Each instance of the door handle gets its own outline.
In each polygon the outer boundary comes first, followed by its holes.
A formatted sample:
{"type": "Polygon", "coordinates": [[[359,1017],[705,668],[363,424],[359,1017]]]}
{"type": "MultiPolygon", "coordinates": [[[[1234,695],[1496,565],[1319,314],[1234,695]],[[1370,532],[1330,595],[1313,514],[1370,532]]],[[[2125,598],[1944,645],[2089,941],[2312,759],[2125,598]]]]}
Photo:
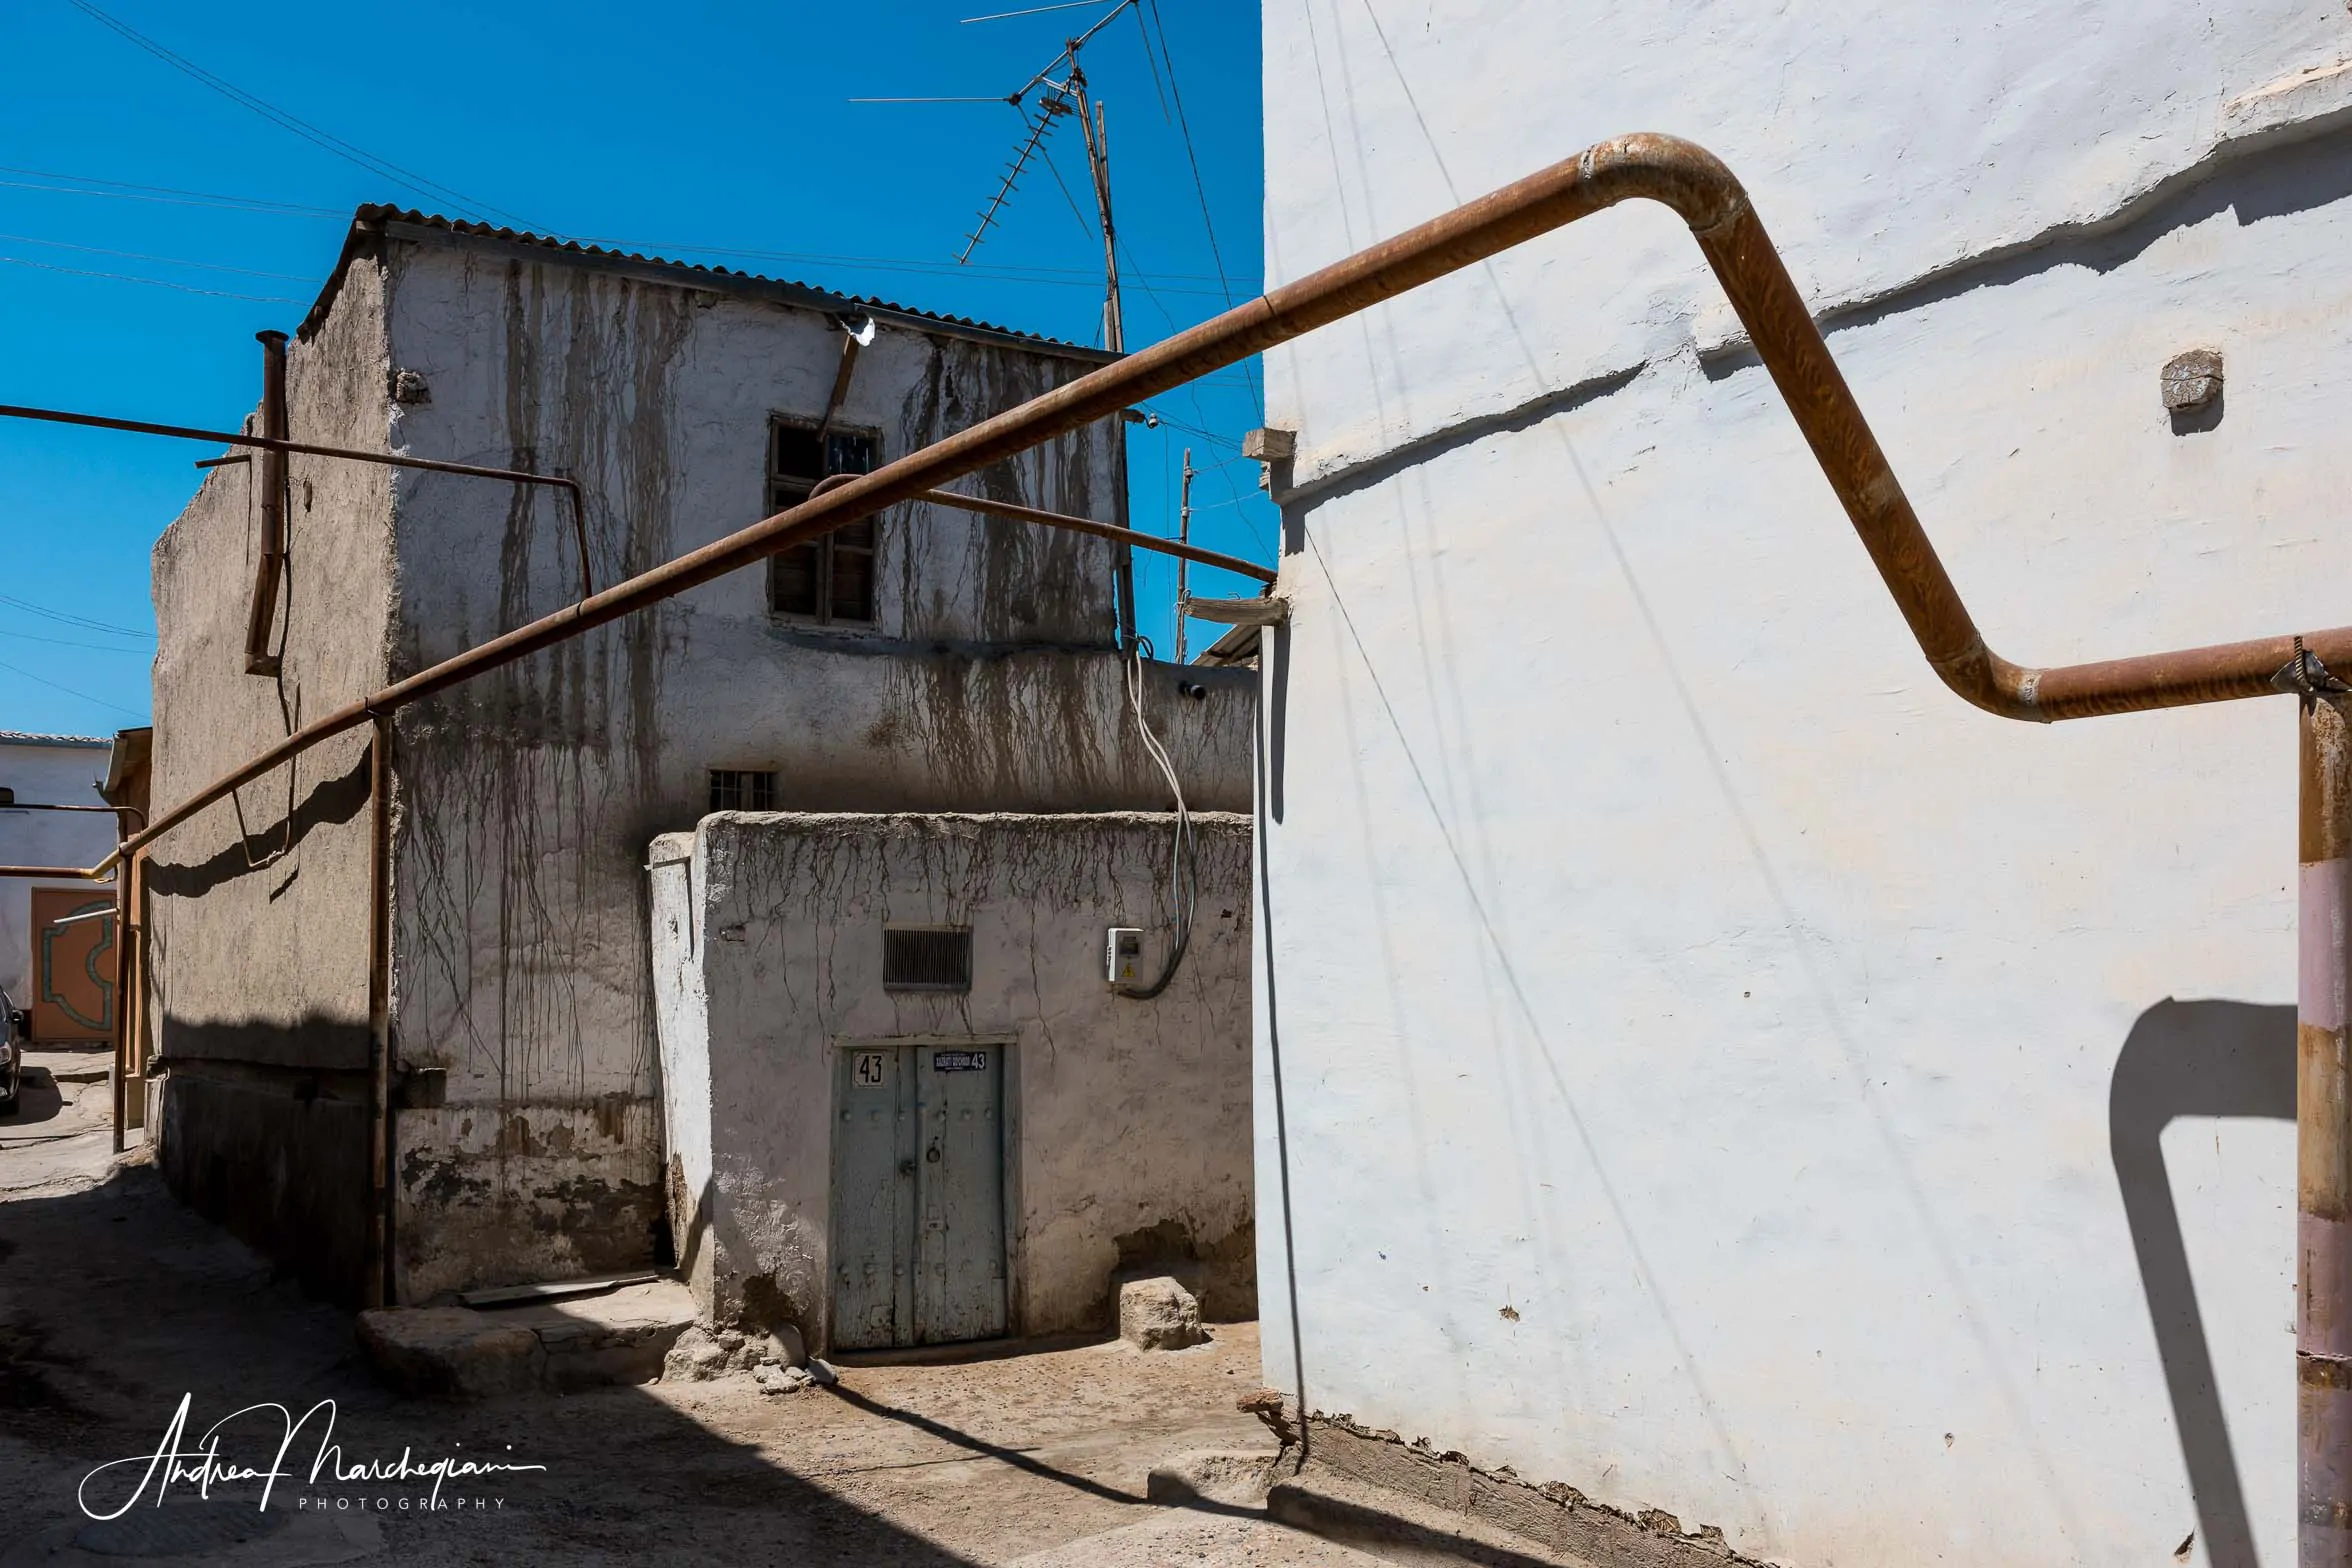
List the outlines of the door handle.
{"type": "Polygon", "coordinates": [[[933,1145],[928,1148],[925,1158],[927,1162],[934,1164],[939,1163],[942,1158],[942,1151],[938,1145],[933,1145]]]}

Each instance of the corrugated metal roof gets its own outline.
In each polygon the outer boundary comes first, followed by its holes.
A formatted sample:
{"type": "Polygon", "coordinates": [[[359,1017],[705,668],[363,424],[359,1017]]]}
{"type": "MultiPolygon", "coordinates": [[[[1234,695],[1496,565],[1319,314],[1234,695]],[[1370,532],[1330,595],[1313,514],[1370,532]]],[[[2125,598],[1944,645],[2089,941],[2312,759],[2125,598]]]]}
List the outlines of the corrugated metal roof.
{"type": "Polygon", "coordinates": [[[0,745],[80,746],[85,747],[112,747],[112,738],[34,732],[19,732],[0,730],[0,745]]]}
{"type": "Polygon", "coordinates": [[[684,262],[382,204],[358,207],[340,258],[299,330],[308,339],[329,312],[349,263],[381,234],[421,240],[441,236],[529,248],[590,265],[628,270],[684,286],[772,299],[817,310],[860,312],[1072,358],[1105,364],[1121,356],[1109,351],[964,317],[932,312],[871,296],[846,294],[807,284],[720,267],[684,262]]]}

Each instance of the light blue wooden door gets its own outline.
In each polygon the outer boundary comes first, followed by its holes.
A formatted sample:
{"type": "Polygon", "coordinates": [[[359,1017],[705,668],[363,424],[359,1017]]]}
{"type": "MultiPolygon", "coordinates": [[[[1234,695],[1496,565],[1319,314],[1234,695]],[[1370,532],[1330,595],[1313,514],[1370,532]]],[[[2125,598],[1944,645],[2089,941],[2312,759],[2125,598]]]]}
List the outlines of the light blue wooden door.
{"type": "Polygon", "coordinates": [[[914,1342],[925,1344],[990,1338],[1006,1330],[1002,1099],[1003,1051],[994,1043],[958,1047],[916,1047],[912,1053],[918,1152],[914,1342]]]}
{"type": "Polygon", "coordinates": [[[913,1244],[917,1182],[911,1050],[893,1046],[836,1051],[831,1181],[832,1344],[839,1349],[878,1348],[910,1343],[913,1329],[913,1244]]]}

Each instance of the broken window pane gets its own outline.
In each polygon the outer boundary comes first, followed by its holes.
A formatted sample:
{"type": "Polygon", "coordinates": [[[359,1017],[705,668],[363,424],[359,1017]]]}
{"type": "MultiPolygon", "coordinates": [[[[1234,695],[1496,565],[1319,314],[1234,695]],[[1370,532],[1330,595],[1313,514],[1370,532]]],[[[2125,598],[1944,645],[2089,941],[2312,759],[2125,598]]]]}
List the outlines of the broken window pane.
{"type": "Polygon", "coordinates": [[[779,423],[774,428],[775,447],[771,472],[779,477],[792,477],[810,481],[823,477],[826,472],[815,428],[779,423]]]}

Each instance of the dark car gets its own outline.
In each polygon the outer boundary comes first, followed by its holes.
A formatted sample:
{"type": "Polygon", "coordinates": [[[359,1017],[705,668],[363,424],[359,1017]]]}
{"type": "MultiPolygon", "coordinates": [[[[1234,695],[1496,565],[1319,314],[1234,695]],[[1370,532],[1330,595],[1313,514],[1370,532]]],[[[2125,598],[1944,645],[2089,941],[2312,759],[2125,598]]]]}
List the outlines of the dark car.
{"type": "Polygon", "coordinates": [[[29,1042],[29,1020],[26,1014],[17,1008],[5,990],[0,990],[0,1113],[13,1113],[18,1105],[25,1050],[29,1042]]]}

